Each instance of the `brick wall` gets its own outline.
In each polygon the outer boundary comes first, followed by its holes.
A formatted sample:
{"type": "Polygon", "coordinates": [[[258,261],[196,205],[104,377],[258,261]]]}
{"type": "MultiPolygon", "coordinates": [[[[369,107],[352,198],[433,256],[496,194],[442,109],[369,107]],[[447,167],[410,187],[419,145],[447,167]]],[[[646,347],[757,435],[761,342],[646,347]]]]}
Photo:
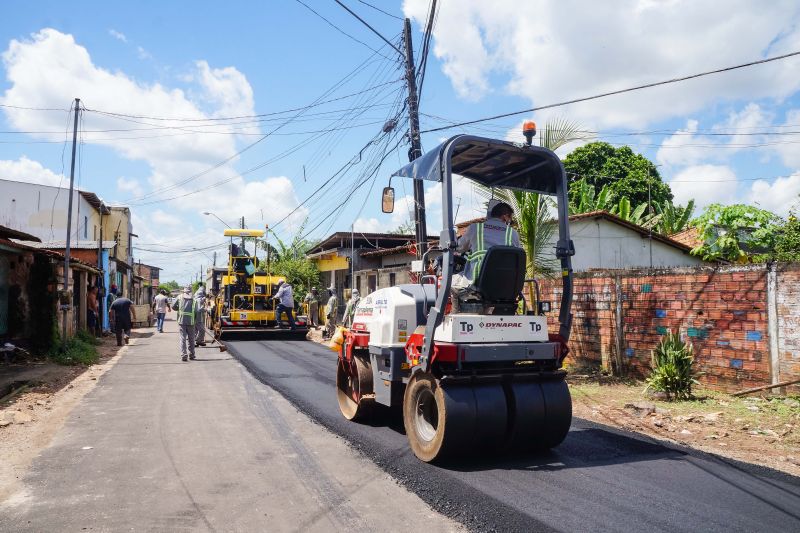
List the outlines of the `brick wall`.
{"type": "MultiPolygon", "coordinates": [[[[571,353],[569,363],[580,365],[596,365],[641,377],[649,374],[651,351],[667,331],[677,331],[694,346],[695,364],[701,382],[715,389],[731,391],[768,384],[772,378],[768,316],[767,269],[765,265],[683,268],[659,270],[596,271],[576,274],[573,307],[574,320],[570,342],[571,353]]],[[[800,375],[800,267],[783,265],[776,272],[779,289],[777,293],[778,338],[781,381],[800,375]]],[[[561,290],[557,281],[542,283],[542,299],[552,301],[555,307],[549,317],[554,327],[561,290]]]]}

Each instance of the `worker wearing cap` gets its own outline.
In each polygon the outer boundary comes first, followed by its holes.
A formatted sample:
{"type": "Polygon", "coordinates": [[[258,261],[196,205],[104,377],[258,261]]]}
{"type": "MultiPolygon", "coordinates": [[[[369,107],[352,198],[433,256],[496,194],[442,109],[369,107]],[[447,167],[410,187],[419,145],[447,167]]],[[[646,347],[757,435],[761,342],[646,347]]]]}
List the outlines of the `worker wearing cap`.
{"type": "Polygon", "coordinates": [[[312,287],[309,293],[308,292],[304,298],[304,302],[308,305],[309,326],[316,328],[318,327],[319,317],[319,294],[316,287],[312,287]]]}
{"type": "Polygon", "coordinates": [[[290,325],[291,331],[295,331],[296,328],[293,313],[294,307],[293,292],[292,287],[289,283],[280,280],[278,290],[273,298],[278,301],[275,312],[276,318],[276,328],[282,328],[281,319],[285,312],[288,316],[288,320],[290,325]]]}
{"type": "Polygon", "coordinates": [[[196,300],[193,298],[190,286],[186,286],[176,300],[172,308],[178,313],[177,319],[180,337],[181,361],[187,361],[187,354],[189,359],[195,360],[195,343],[196,335],[195,331],[196,315],[196,300]]]}
{"type": "Polygon", "coordinates": [[[335,287],[332,286],[327,289],[328,295],[325,311],[325,336],[329,337],[333,335],[335,330],[338,310],[338,299],[335,291],[335,287]]]}
{"type": "Polygon", "coordinates": [[[478,279],[483,261],[487,251],[491,246],[502,245],[520,247],[519,233],[511,226],[513,219],[513,210],[510,205],[504,202],[497,202],[490,206],[487,219],[483,222],[472,223],[458,241],[456,252],[463,254],[467,261],[463,274],[456,274],[453,279],[452,285],[455,290],[466,288],[478,279]]]}
{"type": "Polygon", "coordinates": [[[205,333],[206,333],[204,321],[205,321],[206,296],[204,284],[202,281],[194,295],[196,312],[195,323],[196,336],[195,339],[195,346],[205,346],[205,333]]]}
{"type": "Polygon", "coordinates": [[[352,292],[351,297],[346,306],[343,318],[343,325],[346,327],[351,327],[354,319],[356,308],[360,300],[360,294],[357,289],[353,289],[352,292]]]}

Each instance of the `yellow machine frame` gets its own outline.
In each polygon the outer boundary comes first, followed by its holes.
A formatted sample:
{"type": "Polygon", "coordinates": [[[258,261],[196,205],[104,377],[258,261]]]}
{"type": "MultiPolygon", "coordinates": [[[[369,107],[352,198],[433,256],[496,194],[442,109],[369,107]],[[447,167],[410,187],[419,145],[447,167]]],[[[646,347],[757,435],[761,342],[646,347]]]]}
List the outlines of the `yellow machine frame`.
{"type": "MultiPolygon", "coordinates": [[[[287,280],[284,276],[271,275],[269,267],[269,252],[267,252],[267,273],[255,273],[258,266],[258,244],[265,234],[265,230],[247,229],[225,229],[224,236],[230,237],[228,260],[228,273],[222,276],[214,304],[214,331],[219,336],[225,329],[259,328],[263,329],[277,324],[275,314],[276,303],[273,298],[278,282],[287,280]],[[245,240],[255,242],[253,256],[248,255],[245,246],[245,240]],[[241,246],[237,246],[233,240],[241,237],[241,246]]],[[[305,330],[305,319],[301,316],[295,318],[298,328],[305,330]]]]}

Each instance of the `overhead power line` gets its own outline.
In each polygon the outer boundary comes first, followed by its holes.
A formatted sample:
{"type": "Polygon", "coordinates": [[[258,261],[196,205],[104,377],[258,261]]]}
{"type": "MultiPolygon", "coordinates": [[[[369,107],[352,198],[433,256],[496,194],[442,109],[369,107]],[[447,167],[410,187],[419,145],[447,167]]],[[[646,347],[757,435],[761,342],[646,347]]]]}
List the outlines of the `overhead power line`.
{"type": "Polygon", "coordinates": [[[531,108],[467,121],[459,122],[452,125],[429,129],[420,133],[426,133],[440,131],[473,124],[529,113],[607,97],[680,82],[758,65],[785,59],[800,55],[800,51],[793,52],[737,65],[717,69],[661,81],[598,94],[531,108]]]}
{"type": "MultiPolygon", "coordinates": [[[[267,113],[248,115],[221,117],[197,118],[164,117],[160,116],[134,115],[107,111],[98,109],[84,108],[85,111],[112,116],[153,120],[184,122],[204,122],[223,121],[247,119],[255,119],[259,118],[286,114],[309,109],[356,96],[393,84],[402,79],[396,79],[374,85],[356,92],[325,100],[322,100],[305,106],[267,113]]],[[[368,62],[359,66],[365,68],[370,64],[368,62]]]]}
{"type": "Polygon", "coordinates": [[[396,46],[385,37],[362,18],[343,3],[339,0],[333,0],[349,13],[384,41],[402,56],[404,55],[397,46],[396,46]]]}
{"type": "Polygon", "coordinates": [[[403,20],[403,18],[399,16],[390,13],[370,3],[363,0],[358,0],[361,4],[365,5],[388,16],[401,21],[403,20]]]}
{"type": "Polygon", "coordinates": [[[333,28],[338,32],[344,35],[354,41],[362,45],[371,50],[375,53],[387,59],[392,59],[384,55],[374,48],[350,34],[346,32],[333,23],[328,19],[315,10],[303,1],[301,0],[294,0],[302,5],[333,28]]]}

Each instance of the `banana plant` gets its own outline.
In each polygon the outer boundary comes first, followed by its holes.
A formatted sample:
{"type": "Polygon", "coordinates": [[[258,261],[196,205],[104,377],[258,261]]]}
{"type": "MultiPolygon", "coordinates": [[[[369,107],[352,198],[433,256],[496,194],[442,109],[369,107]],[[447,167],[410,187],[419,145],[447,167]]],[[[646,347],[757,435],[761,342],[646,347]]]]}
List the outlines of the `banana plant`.
{"type": "Polygon", "coordinates": [[[611,192],[608,185],[604,186],[597,194],[593,185],[588,183],[585,179],[581,179],[573,184],[570,191],[570,197],[569,210],[570,214],[578,214],[604,210],[609,211],[612,209],[611,196],[611,192]]]}
{"type": "Polygon", "coordinates": [[[670,202],[666,202],[654,205],[656,213],[661,217],[655,229],[660,233],[666,235],[671,235],[685,230],[688,226],[695,209],[695,202],[693,199],[688,202],[686,206],[674,205],[670,202]]]}

